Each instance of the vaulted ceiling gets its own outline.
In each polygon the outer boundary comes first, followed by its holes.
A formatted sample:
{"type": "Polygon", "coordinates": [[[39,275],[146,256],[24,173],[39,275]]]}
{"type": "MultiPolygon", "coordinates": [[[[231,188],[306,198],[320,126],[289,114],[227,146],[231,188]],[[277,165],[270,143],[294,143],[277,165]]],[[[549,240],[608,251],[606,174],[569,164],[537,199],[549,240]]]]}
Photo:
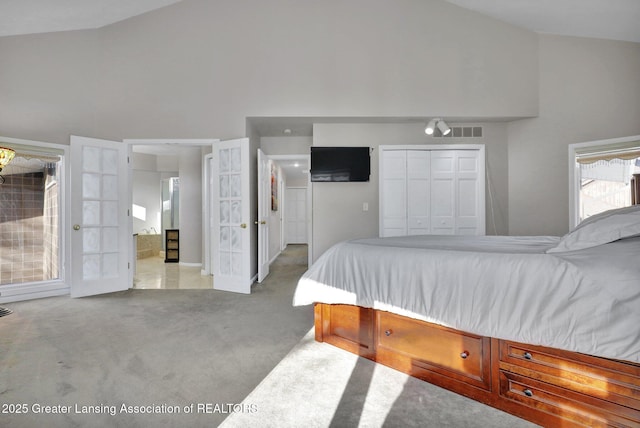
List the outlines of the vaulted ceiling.
{"type": "MultiPolygon", "coordinates": [[[[445,0],[451,3],[539,33],[544,33],[640,42],[640,0],[445,0]]],[[[97,28],[181,1],[176,0],[3,0],[0,3],[0,36],[97,28]]]]}

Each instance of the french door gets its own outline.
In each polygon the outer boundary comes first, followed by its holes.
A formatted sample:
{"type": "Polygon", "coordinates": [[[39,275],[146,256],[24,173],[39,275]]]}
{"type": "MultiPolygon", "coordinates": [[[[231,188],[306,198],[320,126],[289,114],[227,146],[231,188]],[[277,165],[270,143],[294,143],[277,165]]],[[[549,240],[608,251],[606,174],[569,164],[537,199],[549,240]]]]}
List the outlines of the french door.
{"type": "Polygon", "coordinates": [[[76,136],[71,136],[70,142],[71,160],[71,251],[71,297],[77,297],[93,295],[124,290],[129,288],[129,248],[133,238],[129,234],[128,222],[129,208],[122,196],[127,194],[127,183],[128,173],[126,144],[119,142],[76,136]]]}
{"type": "Polygon", "coordinates": [[[213,247],[213,254],[214,289],[247,294],[251,292],[252,279],[251,274],[250,222],[249,140],[245,138],[240,139],[224,141],[214,144],[211,161],[212,182],[211,187],[211,212],[212,216],[211,231],[213,247]]]}

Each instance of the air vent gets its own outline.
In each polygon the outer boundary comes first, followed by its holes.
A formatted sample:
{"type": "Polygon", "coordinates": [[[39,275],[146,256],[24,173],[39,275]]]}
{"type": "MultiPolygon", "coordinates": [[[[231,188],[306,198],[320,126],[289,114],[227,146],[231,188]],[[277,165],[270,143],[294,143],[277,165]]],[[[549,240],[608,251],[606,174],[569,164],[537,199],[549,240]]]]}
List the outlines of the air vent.
{"type": "Polygon", "coordinates": [[[451,132],[443,136],[440,130],[436,127],[432,136],[432,137],[443,138],[481,138],[483,135],[483,127],[463,127],[451,126],[451,132]]]}

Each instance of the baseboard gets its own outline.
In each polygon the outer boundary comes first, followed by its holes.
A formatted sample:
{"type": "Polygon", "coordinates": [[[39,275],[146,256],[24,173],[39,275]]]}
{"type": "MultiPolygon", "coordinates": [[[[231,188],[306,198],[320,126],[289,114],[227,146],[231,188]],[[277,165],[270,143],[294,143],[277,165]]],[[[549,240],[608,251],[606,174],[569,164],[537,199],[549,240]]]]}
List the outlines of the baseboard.
{"type": "Polygon", "coordinates": [[[187,267],[202,267],[202,263],[195,263],[179,262],[179,265],[187,267]]]}
{"type": "Polygon", "coordinates": [[[280,251],[269,261],[269,265],[270,265],[276,260],[279,255],[281,255],[282,252],[280,251]]]}
{"type": "Polygon", "coordinates": [[[34,284],[30,284],[10,286],[4,286],[0,291],[0,303],[8,303],[56,296],[69,295],[70,293],[70,288],[65,284],[61,282],[53,282],[55,283],[34,284]]]}

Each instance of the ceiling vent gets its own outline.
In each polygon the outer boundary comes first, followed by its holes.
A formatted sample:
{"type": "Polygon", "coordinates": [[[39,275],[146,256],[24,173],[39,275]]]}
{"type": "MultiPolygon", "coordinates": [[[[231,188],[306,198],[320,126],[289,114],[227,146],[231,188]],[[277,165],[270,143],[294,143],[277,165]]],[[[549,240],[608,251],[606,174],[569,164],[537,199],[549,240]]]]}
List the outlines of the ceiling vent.
{"type": "Polygon", "coordinates": [[[445,138],[481,138],[483,135],[483,128],[478,126],[472,127],[467,127],[451,126],[451,132],[445,135],[436,127],[433,132],[432,137],[445,138]]]}

